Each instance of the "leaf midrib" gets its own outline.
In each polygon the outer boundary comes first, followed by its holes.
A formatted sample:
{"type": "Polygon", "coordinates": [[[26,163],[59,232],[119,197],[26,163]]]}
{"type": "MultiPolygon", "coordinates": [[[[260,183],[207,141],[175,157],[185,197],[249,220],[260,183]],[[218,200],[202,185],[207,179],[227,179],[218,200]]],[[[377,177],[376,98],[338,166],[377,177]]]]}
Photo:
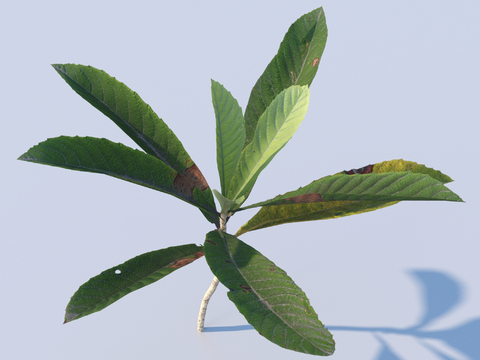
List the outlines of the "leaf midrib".
{"type": "MultiPolygon", "coordinates": [[[[261,155],[255,163],[252,169],[248,169],[249,174],[243,181],[242,186],[237,190],[235,194],[230,196],[234,199],[237,199],[264,164],[286,145],[286,143],[281,146],[280,149],[267,156],[274,142],[278,142],[278,134],[283,130],[281,128],[290,127],[293,120],[289,118],[294,111],[298,111],[297,107],[304,93],[303,89],[290,110],[286,114],[284,106],[282,110],[284,120],[278,129],[277,127],[277,123],[273,122],[274,134],[266,147],[262,150],[261,143],[256,136],[259,124],[257,122],[257,127],[253,139],[242,152],[250,151],[249,147],[253,147],[258,141],[258,149],[262,151],[261,155]],[[259,164],[263,164],[260,167],[259,164]]],[[[267,125],[266,130],[267,134],[269,129],[267,125]]],[[[284,97],[283,105],[285,102],[285,95],[284,97]]],[[[240,158],[237,167],[240,163],[241,157],[240,158]]],[[[267,116],[264,112],[263,116],[267,116]]],[[[259,121],[260,123],[261,116],[259,121]]]]}
{"type": "MultiPolygon", "coordinates": [[[[130,129],[157,157],[168,165],[173,168],[172,164],[168,163],[166,158],[157,150],[155,146],[152,146],[152,142],[145,136],[143,132],[139,132],[131,123],[122,117],[115,111],[103,101],[101,100],[91,92],[90,92],[77,81],[72,78],[67,72],[62,69],[62,73],[74,82],[80,88],[85,92],[89,94],[100,103],[113,114],[116,118],[130,129]]],[[[83,73],[90,83],[93,92],[93,84],[91,80],[87,73],[80,67],[79,70],[83,73]]],[[[104,83],[101,78],[97,77],[102,87],[102,94],[105,95],[104,83]]],[[[127,100],[128,112],[130,113],[130,101],[128,94],[126,95],[127,100]]],[[[142,112],[142,127],[145,128],[144,115],[142,112]]],[[[113,90],[115,97],[115,103],[117,103],[116,97],[117,91],[114,86],[113,90]]],[[[74,73],[77,70],[73,69],[74,73]]],[[[157,130],[155,125],[155,131],[157,130]]],[[[139,144],[142,148],[144,147],[139,144]]],[[[137,144],[139,142],[135,141],[137,144]]]]}
{"type": "MultiPolygon", "coordinates": [[[[310,52],[311,46],[308,46],[307,52],[302,63],[302,65],[300,69],[299,74],[301,74],[303,70],[310,52]]],[[[316,32],[318,24],[320,18],[323,13],[323,9],[322,8],[319,12],[319,13],[315,22],[314,28],[314,33],[316,32]]],[[[297,84],[299,77],[298,75],[294,82],[294,85],[297,84]]],[[[305,21],[304,24],[305,26],[305,21]]]]}
{"type": "MultiPolygon", "coordinates": [[[[221,136],[219,138],[221,146],[220,148],[221,154],[221,161],[222,159],[221,167],[221,171],[222,173],[220,177],[222,182],[221,187],[223,189],[227,189],[225,182],[226,175],[225,170],[224,138],[225,137],[221,136]]],[[[218,97],[215,91],[214,90],[214,95],[216,100],[215,104],[215,108],[217,115],[218,113],[217,120],[217,126],[219,127],[220,131],[220,135],[224,134],[223,128],[225,128],[221,125],[225,125],[220,120],[220,109],[218,105],[219,101],[218,102],[218,97]]],[[[228,118],[233,109],[232,107],[228,113],[224,118],[228,118]]],[[[221,98],[223,99],[223,95],[221,98]]]]}
{"type": "MultiPolygon", "coordinates": [[[[242,277],[247,283],[250,288],[255,294],[258,299],[278,318],[299,336],[304,340],[311,344],[314,348],[321,351],[326,354],[329,352],[324,351],[318,347],[318,345],[314,343],[304,336],[303,334],[299,333],[297,329],[292,327],[290,324],[285,321],[283,317],[273,310],[268,303],[264,302],[263,298],[258,294],[254,287],[250,286],[251,284],[244,275],[240,268],[235,261],[228,247],[227,240],[222,234],[220,234],[224,241],[225,247],[228,254],[231,260],[242,277]]],[[[291,305],[293,304],[288,304],[291,305]]],[[[292,314],[295,315],[297,314],[292,314]]]]}

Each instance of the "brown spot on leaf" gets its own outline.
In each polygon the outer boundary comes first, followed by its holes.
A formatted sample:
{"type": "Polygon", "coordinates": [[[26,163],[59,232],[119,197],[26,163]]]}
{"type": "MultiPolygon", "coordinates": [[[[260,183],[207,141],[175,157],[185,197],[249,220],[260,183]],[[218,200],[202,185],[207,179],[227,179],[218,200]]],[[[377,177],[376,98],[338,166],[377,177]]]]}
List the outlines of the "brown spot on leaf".
{"type": "Polygon", "coordinates": [[[283,201],[294,204],[305,203],[310,203],[319,202],[323,201],[321,194],[315,193],[310,193],[312,194],[308,194],[300,195],[284,199],[283,200],[283,201]]]}
{"type": "Polygon", "coordinates": [[[320,60],[320,59],[321,58],[317,57],[313,59],[312,63],[312,67],[314,67],[319,64],[320,60]]]}
{"type": "Polygon", "coordinates": [[[245,290],[244,292],[249,292],[251,289],[252,288],[246,285],[242,284],[238,286],[242,287],[241,288],[245,290]]]}
{"type": "Polygon", "coordinates": [[[213,245],[217,245],[214,241],[207,239],[205,241],[213,245]]]}
{"type": "Polygon", "coordinates": [[[230,261],[226,259],[224,259],[225,262],[231,264],[231,261],[230,261]]]}
{"type": "Polygon", "coordinates": [[[372,164],[356,169],[352,169],[348,171],[345,170],[344,173],[348,175],[359,174],[368,174],[373,172],[374,165],[372,164]]]}
{"type": "Polygon", "coordinates": [[[203,251],[200,251],[193,254],[193,257],[189,257],[177,260],[170,266],[168,267],[172,268],[177,269],[189,264],[199,258],[205,255],[203,251]]]}
{"type": "Polygon", "coordinates": [[[203,191],[209,187],[203,175],[197,166],[194,164],[185,170],[184,174],[178,173],[173,181],[173,185],[177,192],[187,198],[192,198],[194,188],[197,187],[202,191],[203,191]]]}
{"type": "Polygon", "coordinates": [[[275,267],[273,266],[268,270],[271,271],[275,271],[275,267]]]}

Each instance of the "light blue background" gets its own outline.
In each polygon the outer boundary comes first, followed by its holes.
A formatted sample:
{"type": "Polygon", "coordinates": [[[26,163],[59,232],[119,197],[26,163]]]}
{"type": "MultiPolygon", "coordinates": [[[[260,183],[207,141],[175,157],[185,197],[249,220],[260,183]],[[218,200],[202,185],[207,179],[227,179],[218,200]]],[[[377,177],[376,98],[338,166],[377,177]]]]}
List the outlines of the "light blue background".
{"type": "MultiPolygon", "coordinates": [[[[262,201],[336,172],[400,157],[439,169],[456,180],[448,186],[467,203],[402,203],[384,210],[336,220],[283,225],[246,234],[241,238],[281,266],[308,295],[321,320],[331,329],[338,345],[334,360],[405,360],[480,359],[479,210],[480,30],[478,1],[237,1],[90,1],[74,2],[50,1],[4,1],[0,7],[2,152],[1,229],[0,353],[3,359],[156,359],[177,358],[214,359],[300,359],[308,356],[282,349],[260,337],[246,322],[226,296],[222,284],[209,305],[205,334],[195,332],[199,303],[213,276],[203,258],[153,285],[133,293],[103,311],[63,326],[63,312],[72,293],[89,278],[146,251],[187,243],[201,243],[211,227],[197,209],[164,194],[104,176],[24,163],[14,159],[42,140],[61,135],[97,136],[135,146],[111,121],[75,94],[48,64],[69,62],[87,64],[103,69],[139,93],[172,128],[214,188],[219,188],[215,159],[215,126],[210,94],[210,77],[223,84],[245,109],[250,90],[278,48],[290,24],[305,13],[323,5],[329,30],[327,46],[312,88],[309,111],[297,134],[261,175],[248,202],[262,201]]],[[[254,214],[254,210],[237,215],[227,224],[232,234],[254,214]]]]}

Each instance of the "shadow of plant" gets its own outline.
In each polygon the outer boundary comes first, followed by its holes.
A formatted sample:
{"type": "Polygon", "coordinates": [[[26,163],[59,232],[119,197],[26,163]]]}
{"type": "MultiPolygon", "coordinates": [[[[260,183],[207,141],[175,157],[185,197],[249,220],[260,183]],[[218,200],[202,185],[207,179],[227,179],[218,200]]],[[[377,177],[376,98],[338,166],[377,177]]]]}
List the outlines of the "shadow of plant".
{"type": "MultiPolygon", "coordinates": [[[[462,288],[459,282],[444,273],[433,271],[420,270],[411,272],[415,279],[420,283],[425,312],[418,324],[412,327],[405,329],[382,327],[359,327],[337,326],[328,326],[329,330],[340,330],[370,332],[374,335],[381,344],[381,348],[379,353],[375,360],[402,360],[379,335],[384,334],[395,334],[412,336],[420,340],[425,340],[430,339],[442,341],[452,349],[457,351],[473,359],[478,359],[480,355],[480,318],[473,319],[456,327],[438,331],[421,330],[436,320],[446,314],[461,302],[462,298],[462,288]]],[[[429,344],[422,342],[420,343],[432,353],[442,359],[449,360],[456,360],[441,349],[429,344]]]]}
{"type": "MultiPolygon", "coordinates": [[[[422,330],[435,320],[446,314],[462,302],[462,288],[459,282],[444,273],[436,271],[417,270],[410,273],[419,282],[421,289],[421,297],[424,304],[424,313],[418,324],[406,329],[383,327],[361,327],[339,326],[328,326],[328,330],[339,331],[349,331],[370,332],[381,344],[380,351],[374,360],[413,360],[400,357],[380,335],[385,334],[393,334],[413,336],[431,353],[444,360],[455,360],[459,357],[453,358],[443,350],[421,340],[440,340],[449,347],[474,360],[480,358],[480,318],[475,318],[456,327],[438,331],[422,330]]],[[[215,332],[249,330],[253,330],[252,325],[241,325],[237,326],[226,326],[205,328],[205,332],[215,332]]]]}

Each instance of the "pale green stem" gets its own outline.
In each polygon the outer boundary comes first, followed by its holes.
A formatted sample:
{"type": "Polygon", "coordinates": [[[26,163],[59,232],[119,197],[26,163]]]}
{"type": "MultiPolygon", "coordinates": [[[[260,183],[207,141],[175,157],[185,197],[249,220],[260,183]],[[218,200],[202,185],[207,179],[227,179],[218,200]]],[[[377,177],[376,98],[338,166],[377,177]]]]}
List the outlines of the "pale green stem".
{"type": "MultiPolygon", "coordinates": [[[[198,317],[197,324],[197,328],[198,332],[204,332],[204,325],[207,308],[209,302],[218,285],[219,281],[215,275],[211,284],[204,296],[202,300],[198,317]]],[[[226,232],[226,224],[227,214],[222,213],[220,217],[220,226],[219,230],[226,232]]]]}

